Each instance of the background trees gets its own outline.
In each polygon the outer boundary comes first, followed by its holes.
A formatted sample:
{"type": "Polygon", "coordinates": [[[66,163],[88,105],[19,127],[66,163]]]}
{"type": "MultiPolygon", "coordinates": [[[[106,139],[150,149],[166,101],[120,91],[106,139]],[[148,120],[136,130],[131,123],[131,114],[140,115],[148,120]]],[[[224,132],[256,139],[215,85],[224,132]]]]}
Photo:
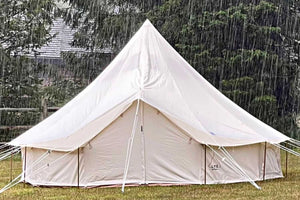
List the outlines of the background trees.
{"type": "Polygon", "coordinates": [[[120,50],[146,18],[149,18],[168,41],[191,65],[224,94],[255,116],[274,127],[291,136],[296,137],[295,117],[299,109],[299,76],[300,12],[299,1],[251,1],[247,0],[203,1],[190,0],[146,1],[108,1],[100,3],[96,1],[83,3],[79,1],[69,1],[70,7],[65,14],[66,21],[78,30],[74,41],[74,45],[92,49],[110,47],[116,53],[120,50]]]}
{"type": "MultiPolygon", "coordinates": [[[[53,36],[49,34],[51,23],[58,11],[57,7],[52,0],[44,0],[40,1],[28,0],[1,0],[0,5],[0,64],[1,68],[0,75],[0,107],[35,107],[40,106],[40,98],[42,90],[42,80],[40,75],[45,68],[45,66],[36,62],[27,56],[30,52],[33,56],[36,49],[47,43],[53,36]]],[[[24,125],[37,123],[39,119],[37,113],[27,112],[29,113],[0,112],[0,125],[15,125],[19,124],[24,125]]],[[[7,139],[15,136],[12,132],[10,137],[6,131],[1,130],[0,134],[5,137],[0,140],[9,140],[7,139]]]]}
{"type": "MultiPolygon", "coordinates": [[[[46,91],[44,87],[35,88],[38,83],[40,75],[26,82],[34,83],[31,91],[45,91],[53,104],[62,104],[73,96],[97,76],[111,59],[118,53],[145,20],[148,17],[161,33],[176,50],[200,73],[211,83],[239,105],[260,119],[290,136],[299,138],[298,131],[295,125],[296,116],[300,108],[300,77],[299,73],[300,65],[300,2],[295,0],[288,1],[282,0],[255,1],[245,0],[226,0],[222,1],[206,0],[116,0],[97,1],[64,0],[67,6],[59,11],[52,1],[43,0],[41,5],[27,8],[26,3],[24,13],[32,13],[31,8],[44,19],[43,23],[32,23],[36,26],[40,25],[44,27],[27,30],[24,32],[40,33],[35,38],[21,41],[31,41],[29,45],[15,45],[23,42],[11,42],[9,46],[16,46],[15,49],[33,49],[47,42],[51,37],[47,33],[48,28],[56,13],[60,14],[68,24],[77,30],[72,45],[85,48],[89,51],[83,54],[65,53],[62,57],[64,62],[64,66],[47,66],[40,64],[33,67],[23,68],[28,74],[34,71],[38,74],[46,71],[51,78],[52,84],[46,91]],[[66,80],[64,76],[58,76],[54,69],[62,68],[72,73],[72,79],[66,80]],[[112,53],[111,57],[103,56],[99,50],[108,49],[112,53]],[[46,69],[52,68],[50,76],[46,69]]],[[[6,95],[16,94],[16,90],[10,90],[6,95]]],[[[11,82],[16,79],[17,75],[11,75],[11,82]]],[[[15,83],[16,87],[25,84],[15,83]]],[[[26,38],[25,34],[17,37],[26,38]]],[[[17,33],[21,29],[15,29],[17,33]]]]}

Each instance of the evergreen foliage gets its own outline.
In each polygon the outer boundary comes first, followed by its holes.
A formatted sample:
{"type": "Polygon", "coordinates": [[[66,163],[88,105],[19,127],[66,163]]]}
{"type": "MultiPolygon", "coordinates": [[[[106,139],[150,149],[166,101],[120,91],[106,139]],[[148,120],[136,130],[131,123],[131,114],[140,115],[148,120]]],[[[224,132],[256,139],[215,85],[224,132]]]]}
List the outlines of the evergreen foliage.
{"type": "MultiPolygon", "coordinates": [[[[300,106],[300,3],[296,0],[225,0],[221,1],[207,0],[110,0],[103,1],[95,0],[86,1],[78,0],[63,0],[68,6],[59,10],[54,0],[2,0],[0,4],[0,46],[1,82],[0,107],[40,107],[42,98],[46,98],[51,106],[61,106],[73,97],[96,77],[129,40],[147,18],[151,21],[172,46],[203,76],[224,94],[253,115],[286,134],[299,139],[300,135],[295,122],[300,106]],[[75,53],[67,52],[62,54],[62,64],[58,65],[38,62],[34,59],[28,58],[27,54],[48,43],[55,36],[49,34],[51,24],[56,16],[62,16],[67,24],[78,31],[74,35],[73,46],[85,48],[87,52],[75,53]],[[111,56],[101,53],[101,49],[108,49],[112,52],[111,56]]],[[[1,125],[34,124],[39,121],[39,117],[34,113],[7,113],[1,112],[0,117],[1,125]]]]}
{"type": "Polygon", "coordinates": [[[81,1],[69,1],[70,6],[65,15],[68,22],[79,30],[73,43],[77,46],[93,49],[107,47],[112,47],[115,52],[119,51],[146,18],[150,19],[162,34],[191,65],[217,88],[234,101],[252,114],[270,125],[291,136],[296,137],[295,115],[299,110],[299,71],[300,67],[299,63],[300,17],[300,7],[298,1],[264,1],[234,0],[217,1],[209,0],[183,0],[149,1],[108,1],[103,2],[93,1],[82,4],[81,1]]]}

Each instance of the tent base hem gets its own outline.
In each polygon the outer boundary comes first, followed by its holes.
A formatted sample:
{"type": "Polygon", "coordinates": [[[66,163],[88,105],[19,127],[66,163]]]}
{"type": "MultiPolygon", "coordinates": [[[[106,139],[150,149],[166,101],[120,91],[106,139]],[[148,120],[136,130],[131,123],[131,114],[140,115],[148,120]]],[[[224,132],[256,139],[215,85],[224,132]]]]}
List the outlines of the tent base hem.
{"type": "MultiPolygon", "coordinates": [[[[131,186],[129,187],[138,186],[170,186],[199,185],[203,185],[222,184],[247,183],[248,181],[246,180],[225,180],[209,181],[208,180],[206,184],[202,181],[200,182],[184,182],[162,181],[147,181],[147,183],[142,182],[139,180],[127,180],[125,185],[127,186],[125,187],[131,186]]],[[[79,187],[84,188],[94,188],[98,187],[105,188],[118,187],[122,187],[122,180],[118,180],[114,181],[109,181],[86,184],[79,184],[79,187]]],[[[27,184],[30,184],[35,187],[78,187],[78,185],[76,184],[67,184],[47,183],[43,183],[32,181],[26,181],[27,184]]],[[[282,178],[285,176],[279,175],[275,176],[266,178],[266,180],[282,178]]],[[[256,179],[253,181],[259,181],[257,182],[265,181],[262,179],[256,179]]]]}

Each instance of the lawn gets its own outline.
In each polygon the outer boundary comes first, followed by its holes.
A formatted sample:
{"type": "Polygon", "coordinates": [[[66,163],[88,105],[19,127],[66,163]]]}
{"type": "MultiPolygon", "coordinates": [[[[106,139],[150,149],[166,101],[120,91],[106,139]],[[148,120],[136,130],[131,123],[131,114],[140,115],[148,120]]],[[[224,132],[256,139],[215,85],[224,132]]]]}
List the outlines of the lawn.
{"type": "MultiPolygon", "coordinates": [[[[50,199],[70,200],[79,199],[103,199],[107,200],[124,199],[132,200],[133,199],[212,199],[216,200],[221,199],[285,199],[300,199],[300,158],[290,155],[289,156],[289,162],[288,177],[286,178],[257,182],[259,186],[261,186],[262,190],[258,190],[248,183],[227,184],[217,185],[199,185],[177,186],[151,186],[127,187],[123,195],[120,188],[97,188],[89,189],[65,188],[33,187],[27,184],[25,185],[21,183],[0,195],[0,199],[10,200],[11,199],[50,199]]],[[[9,182],[10,176],[10,159],[0,162],[0,186],[1,188],[9,182]]],[[[13,162],[13,174],[16,176],[21,173],[21,163],[20,158],[16,157],[13,162]]],[[[283,169],[285,169],[284,157],[285,153],[282,153],[282,161],[283,169]]]]}

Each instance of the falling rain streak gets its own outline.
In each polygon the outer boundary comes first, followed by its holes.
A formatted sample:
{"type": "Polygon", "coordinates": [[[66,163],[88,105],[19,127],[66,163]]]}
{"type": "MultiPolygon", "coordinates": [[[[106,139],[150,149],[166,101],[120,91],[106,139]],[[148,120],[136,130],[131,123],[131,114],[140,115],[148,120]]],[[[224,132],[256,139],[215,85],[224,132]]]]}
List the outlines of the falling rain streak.
{"type": "Polygon", "coordinates": [[[1,0],[0,5],[0,61],[1,65],[0,112],[0,140],[5,143],[23,132],[26,128],[35,124],[55,110],[47,109],[47,107],[61,107],[92,81],[106,66],[129,40],[133,34],[147,17],[151,21],[168,41],[193,67],[224,94],[246,110],[263,121],[289,136],[300,139],[300,131],[297,123],[300,106],[300,2],[295,0],[287,1],[283,0],[279,1],[224,0],[220,1],[210,0],[147,0],[137,1],[109,0],[103,1],[95,0],[85,1],[79,0],[65,1],[43,0],[38,1],[30,0],[1,0]],[[10,110],[5,108],[23,108],[23,110],[10,110]]]}

